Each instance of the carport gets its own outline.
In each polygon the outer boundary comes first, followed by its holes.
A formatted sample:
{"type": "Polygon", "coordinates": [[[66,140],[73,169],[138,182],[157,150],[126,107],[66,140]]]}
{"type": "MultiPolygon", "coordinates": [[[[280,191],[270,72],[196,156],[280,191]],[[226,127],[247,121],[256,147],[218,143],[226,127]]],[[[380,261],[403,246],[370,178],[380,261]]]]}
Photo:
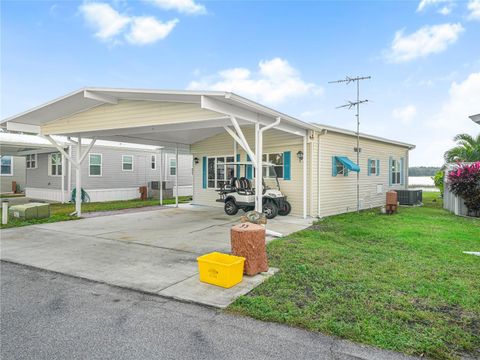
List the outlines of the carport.
{"type": "MultiPolygon", "coordinates": [[[[84,88],[25,112],[2,121],[10,131],[39,134],[49,140],[76,169],[76,186],[81,187],[81,164],[85,159],[97,139],[159,146],[164,152],[189,153],[192,144],[220,133],[228,133],[232,139],[232,149],[235,156],[239,147],[247,154],[255,170],[255,188],[261,191],[256,191],[255,202],[256,211],[261,209],[263,184],[262,183],[263,136],[266,131],[273,129],[295,135],[303,139],[303,218],[307,217],[307,143],[309,130],[314,130],[313,126],[237,95],[230,92],[141,90],[97,88],[84,88]],[[62,145],[55,141],[53,135],[67,136],[74,144],[76,151],[75,159],[65,152],[62,145]],[[244,125],[254,125],[255,143],[248,143],[242,129],[244,125]],[[93,139],[82,154],[82,138],[93,139]]],[[[77,190],[76,215],[81,216],[80,192],[77,190]]],[[[178,207],[178,192],[176,195],[178,207]]]]}

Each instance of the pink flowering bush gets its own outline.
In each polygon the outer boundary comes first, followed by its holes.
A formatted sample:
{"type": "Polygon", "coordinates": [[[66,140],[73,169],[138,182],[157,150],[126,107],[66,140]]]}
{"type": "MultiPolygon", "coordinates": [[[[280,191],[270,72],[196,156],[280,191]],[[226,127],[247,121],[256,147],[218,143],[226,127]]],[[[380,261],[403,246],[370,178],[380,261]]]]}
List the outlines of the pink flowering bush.
{"type": "Polygon", "coordinates": [[[470,164],[460,164],[457,169],[449,172],[447,177],[449,190],[457,196],[462,198],[468,210],[468,214],[479,217],[480,215],[480,161],[470,164]]]}

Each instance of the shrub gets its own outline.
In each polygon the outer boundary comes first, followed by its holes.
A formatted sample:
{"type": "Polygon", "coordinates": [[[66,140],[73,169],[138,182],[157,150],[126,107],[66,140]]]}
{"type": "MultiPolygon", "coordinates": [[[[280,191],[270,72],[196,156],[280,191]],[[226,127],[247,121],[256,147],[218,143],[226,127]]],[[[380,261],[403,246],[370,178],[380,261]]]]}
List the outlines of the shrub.
{"type": "Polygon", "coordinates": [[[444,191],[444,180],[445,172],[442,170],[438,170],[432,178],[434,182],[435,187],[437,187],[440,191],[442,197],[443,197],[444,191]]]}
{"type": "Polygon", "coordinates": [[[457,169],[453,170],[448,173],[448,182],[449,190],[457,196],[461,197],[463,199],[469,215],[480,216],[480,161],[470,164],[459,164],[457,169]]]}

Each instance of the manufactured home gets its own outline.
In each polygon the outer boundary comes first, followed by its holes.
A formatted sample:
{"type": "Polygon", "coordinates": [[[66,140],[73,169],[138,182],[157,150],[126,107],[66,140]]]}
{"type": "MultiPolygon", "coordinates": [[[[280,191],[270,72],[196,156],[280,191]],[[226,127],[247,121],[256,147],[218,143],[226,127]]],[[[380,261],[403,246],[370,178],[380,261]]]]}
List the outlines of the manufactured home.
{"type": "MultiPolygon", "coordinates": [[[[178,174],[179,195],[192,195],[192,157],[188,155],[180,155],[177,167],[175,154],[162,153],[157,146],[142,145],[105,141],[98,141],[90,150],[86,159],[82,164],[82,186],[88,194],[91,201],[106,201],[134,199],[139,197],[139,186],[146,186],[151,189],[151,183],[162,181],[166,189],[166,194],[176,192],[175,185],[177,170],[178,174]]],[[[72,174],[71,166],[57,149],[49,141],[38,136],[0,132],[0,146],[2,150],[2,159],[17,159],[11,172],[15,170],[16,178],[22,177],[21,189],[25,191],[25,195],[30,198],[52,201],[66,202],[71,199],[71,192],[75,187],[76,178],[72,174]]],[[[76,155],[72,150],[73,142],[66,138],[60,137],[55,140],[67,154],[71,154],[72,159],[76,159],[76,155]]],[[[89,146],[90,141],[86,140],[81,150],[85,150],[89,146]]],[[[2,177],[2,192],[4,186],[2,177]]]]}
{"type": "MultiPolygon", "coordinates": [[[[177,91],[89,88],[85,88],[2,121],[9,130],[41,134],[60,150],[61,144],[56,143],[53,136],[67,136],[78,139],[85,138],[114,141],[134,141],[146,145],[161,146],[164,151],[191,155],[193,159],[193,203],[206,206],[224,206],[218,199],[218,190],[233,177],[251,178],[253,188],[261,190],[255,192],[255,207],[261,210],[263,188],[277,186],[277,182],[263,165],[268,164],[275,168],[281,190],[287,197],[292,206],[291,214],[304,217],[321,217],[383,205],[387,190],[407,188],[409,153],[414,145],[373,135],[360,134],[360,145],[358,150],[356,132],[318,123],[307,123],[232,93],[212,91],[177,91]],[[357,149],[360,157],[357,163],[357,149]]],[[[86,153],[95,151],[77,146],[75,151],[85,160],[86,153]]],[[[89,170],[83,163],[78,164],[72,159],[77,172],[83,173],[89,170]]],[[[77,213],[81,213],[80,204],[77,204],[77,213]]]]}

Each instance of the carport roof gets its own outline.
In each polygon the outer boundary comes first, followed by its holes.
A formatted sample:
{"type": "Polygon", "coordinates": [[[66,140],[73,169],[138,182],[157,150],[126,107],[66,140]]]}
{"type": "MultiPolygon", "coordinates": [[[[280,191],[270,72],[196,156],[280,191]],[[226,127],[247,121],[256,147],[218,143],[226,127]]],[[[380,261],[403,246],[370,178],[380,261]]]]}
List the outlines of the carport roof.
{"type": "MultiPolygon", "coordinates": [[[[281,123],[276,129],[289,132],[298,135],[305,135],[307,130],[325,130],[349,135],[356,134],[352,131],[327,125],[308,123],[300,120],[248,99],[231,92],[212,91],[166,90],[109,88],[85,87],[39,106],[2,120],[0,125],[7,123],[8,130],[36,133],[40,133],[40,127],[49,122],[82,112],[103,104],[116,104],[120,100],[133,100],[186,103],[197,104],[200,108],[209,110],[218,113],[219,117],[190,126],[185,124],[149,126],[137,126],[134,119],[128,129],[111,129],[107,131],[100,129],[84,133],[83,137],[94,137],[105,140],[152,145],[160,145],[166,147],[176,144],[189,145],[202,139],[224,131],[223,127],[230,125],[229,116],[234,114],[241,125],[258,121],[266,125],[274,121],[278,116],[282,119],[281,123]]],[[[372,135],[359,134],[363,138],[394,144],[409,148],[415,148],[411,144],[383,138],[372,135]]],[[[80,135],[73,133],[62,133],[62,135],[80,135]]]]}

